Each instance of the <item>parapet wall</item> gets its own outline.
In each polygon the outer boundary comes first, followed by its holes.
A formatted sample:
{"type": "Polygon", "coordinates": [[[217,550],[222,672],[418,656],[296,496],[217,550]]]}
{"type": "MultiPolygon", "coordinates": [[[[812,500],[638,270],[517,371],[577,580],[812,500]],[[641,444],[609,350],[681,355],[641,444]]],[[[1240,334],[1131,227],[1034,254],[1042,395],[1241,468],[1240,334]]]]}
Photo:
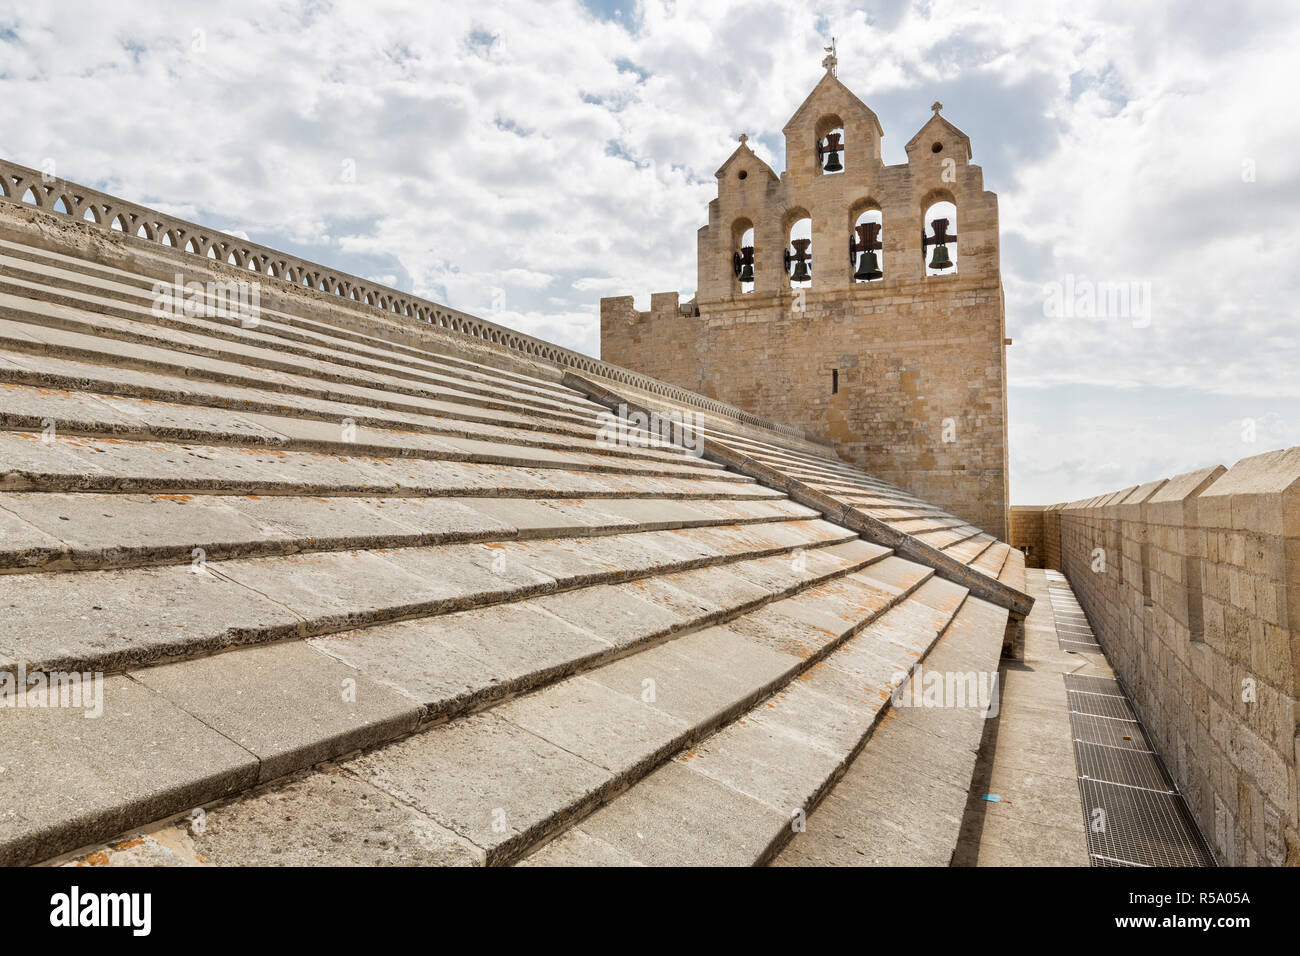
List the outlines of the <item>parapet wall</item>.
{"type": "Polygon", "coordinates": [[[1218,466],[1042,510],[1042,552],[1050,568],[1055,546],[1064,572],[1221,864],[1300,865],[1297,795],[1297,701],[1300,684],[1300,447],[1246,458],[1230,469],[1218,466]]]}

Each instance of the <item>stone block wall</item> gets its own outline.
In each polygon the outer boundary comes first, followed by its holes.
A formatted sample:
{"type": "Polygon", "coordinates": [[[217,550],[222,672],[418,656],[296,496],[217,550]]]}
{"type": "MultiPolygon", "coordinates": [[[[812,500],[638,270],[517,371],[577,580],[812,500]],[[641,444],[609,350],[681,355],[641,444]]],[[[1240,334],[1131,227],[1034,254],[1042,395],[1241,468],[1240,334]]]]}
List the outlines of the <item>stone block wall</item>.
{"type": "Polygon", "coordinates": [[[1044,508],[1042,518],[1042,568],[1061,571],[1060,509],[1064,506],[1058,503],[1044,508]]]}
{"type": "Polygon", "coordinates": [[[602,358],[832,440],[842,458],[1005,539],[1007,532],[1007,465],[1003,304],[1000,285],[972,277],[938,276],[908,281],[900,279],[867,291],[807,291],[799,312],[790,293],[761,297],[751,294],[683,310],[675,293],[655,294],[649,311],[636,311],[631,297],[603,299],[601,317],[602,358]]]}
{"type": "Polygon", "coordinates": [[[1044,527],[1058,521],[1061,566],[1221,864],[1300,865],[1296,770],[1300,688],[1300,447],[1247,458],[1228,469],[1218,466],[1046,509],[1044,527]]]}
{"type": "Polygon", "coordinates": [[[1044,514],[1045,510],[1043,506],[1013,506],[1009,509],[1010,521],[1008,543],[1024,553],[1026,568],[1044,568],[1044,514]]]}

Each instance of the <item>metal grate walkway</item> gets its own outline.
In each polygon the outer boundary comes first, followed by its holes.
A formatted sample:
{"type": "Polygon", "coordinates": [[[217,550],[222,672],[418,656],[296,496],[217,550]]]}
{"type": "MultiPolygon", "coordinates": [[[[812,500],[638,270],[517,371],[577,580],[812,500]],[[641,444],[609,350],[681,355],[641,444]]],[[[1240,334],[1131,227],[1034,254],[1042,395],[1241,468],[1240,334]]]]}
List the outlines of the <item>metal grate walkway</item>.
{"type": "Polygon", "coordinates": [[[1056,625],[1059,646],[1066,651],[1102,654],[1102,649],[1096,639],[1084,613],[1066,579],[1058,573],[1049,571],[1047,575],[1049,594],[1056,625]]]}
{"type": "MultiPolygon", "coordinates": [[[[1200,833],[1182,797],[1146,733],[1120,681],[1114,677],[1066,674],[1065,680],[1090,860],[1094,866],[1146,867],[1161,866],[1216,866],[1211,850],[1200,833]]],[[[1061,649],[1077,653],[1105,655],[1064,576],[1048,571],[1048,586],[1061,649]]]]}

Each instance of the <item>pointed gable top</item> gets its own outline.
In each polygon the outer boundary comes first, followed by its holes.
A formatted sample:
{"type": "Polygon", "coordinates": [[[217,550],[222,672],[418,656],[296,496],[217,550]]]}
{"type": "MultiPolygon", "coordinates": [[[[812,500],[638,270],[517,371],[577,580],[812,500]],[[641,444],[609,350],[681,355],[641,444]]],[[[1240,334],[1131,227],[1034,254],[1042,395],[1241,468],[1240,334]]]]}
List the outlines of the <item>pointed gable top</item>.
{"type": "Polygon", "coordinates": [[[949,142],[964,146],[966,159],[970,160],[973,156],[969,138],[965,133],[942,117],[939,113],[943,105],[937,102],[931,107],[935,113],[912,138],[906,145],[905,149],[909,153],[923,141],[940,138],[945,139],[949,142]]]}
{"type": "Polygon", "coordinates": [[[843,114],[847,112],[854,117],[869,121],[878,136],[883,136],[883,130],[876,114],[828,69],[821,79],[782,129],[787,136],[798,126],[806,121],[814,122],[822,112],[834,112],[840,115],[842,121],[848,122],[850,117],[843,114]]]}
{"type": "Polygon", "coordinates": [[[747,144],[748,138],[746,134],[741,134],[739,146],[715,173],[715,177],[721,180],[732,166],[741,160],[749,160],[746,165],[761,172],[765,172],[773,180],[779,180],[778,176],[767,163],[758,156],[747,144]]]}

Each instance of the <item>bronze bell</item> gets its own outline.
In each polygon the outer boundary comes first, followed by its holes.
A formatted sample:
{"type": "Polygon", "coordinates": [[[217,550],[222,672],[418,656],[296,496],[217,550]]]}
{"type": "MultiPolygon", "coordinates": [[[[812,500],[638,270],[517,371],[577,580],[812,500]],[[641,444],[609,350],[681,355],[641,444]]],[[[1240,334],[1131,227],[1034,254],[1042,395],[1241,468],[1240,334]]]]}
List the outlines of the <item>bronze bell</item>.
{"type": "Polygon", "coordinates": [[[733,253],[733,269],[740,283],[751,283],[755,282],[754,261],[754,248],[750,246],[744,246],[739,253],[733,253]]]}
{"type": "Polygon", "coordinates": [[[824,168],[824,172],[838,172],[843,170],[843,166],[840,160],[839,155],[842,147],[840,141],[840,134],[833,132],[828,134],[825,149],[825,153],[829,154],[829,158],[826,162],[824,168]]]}
{"type": "Polygon", "coordinates": [[[863,253],[854,276],[855,281],[868,281],[881,278],[883,274],[879,267],[879,261],[876,251],[882,248],[879,236],[882,224],[866,222],[855,227],[856,239],[851,235],[849,244],[851,263],[858,260],[858,253],[863,253]]]}
{"type": "Polygon", "coordinates": [[[929,267],[935,270],[945,270],[953,267],[953,264],[949,257],[946,245],[940,244],[935,247],[929,267]]]}
{"type": "Polygon", "coordinates": [[[881,278],[883,274],[879,267],[877,254],[873,251],[868,251],[862,254],[858,268],[854,275],[854,279],[858,281],[868,281],[881,278]]]}
{"type": "Polygon", "coordinates": [[[808,263],[811,258],[808,248],[811,244],[811,238],[792,239],[791,244],[796,251],[793,254],[786,250],[785,260],[787,269],[791,261],[795,262],[795,267],[790,277],[792,283],[811,281],[811,275],[808,263]]]}

